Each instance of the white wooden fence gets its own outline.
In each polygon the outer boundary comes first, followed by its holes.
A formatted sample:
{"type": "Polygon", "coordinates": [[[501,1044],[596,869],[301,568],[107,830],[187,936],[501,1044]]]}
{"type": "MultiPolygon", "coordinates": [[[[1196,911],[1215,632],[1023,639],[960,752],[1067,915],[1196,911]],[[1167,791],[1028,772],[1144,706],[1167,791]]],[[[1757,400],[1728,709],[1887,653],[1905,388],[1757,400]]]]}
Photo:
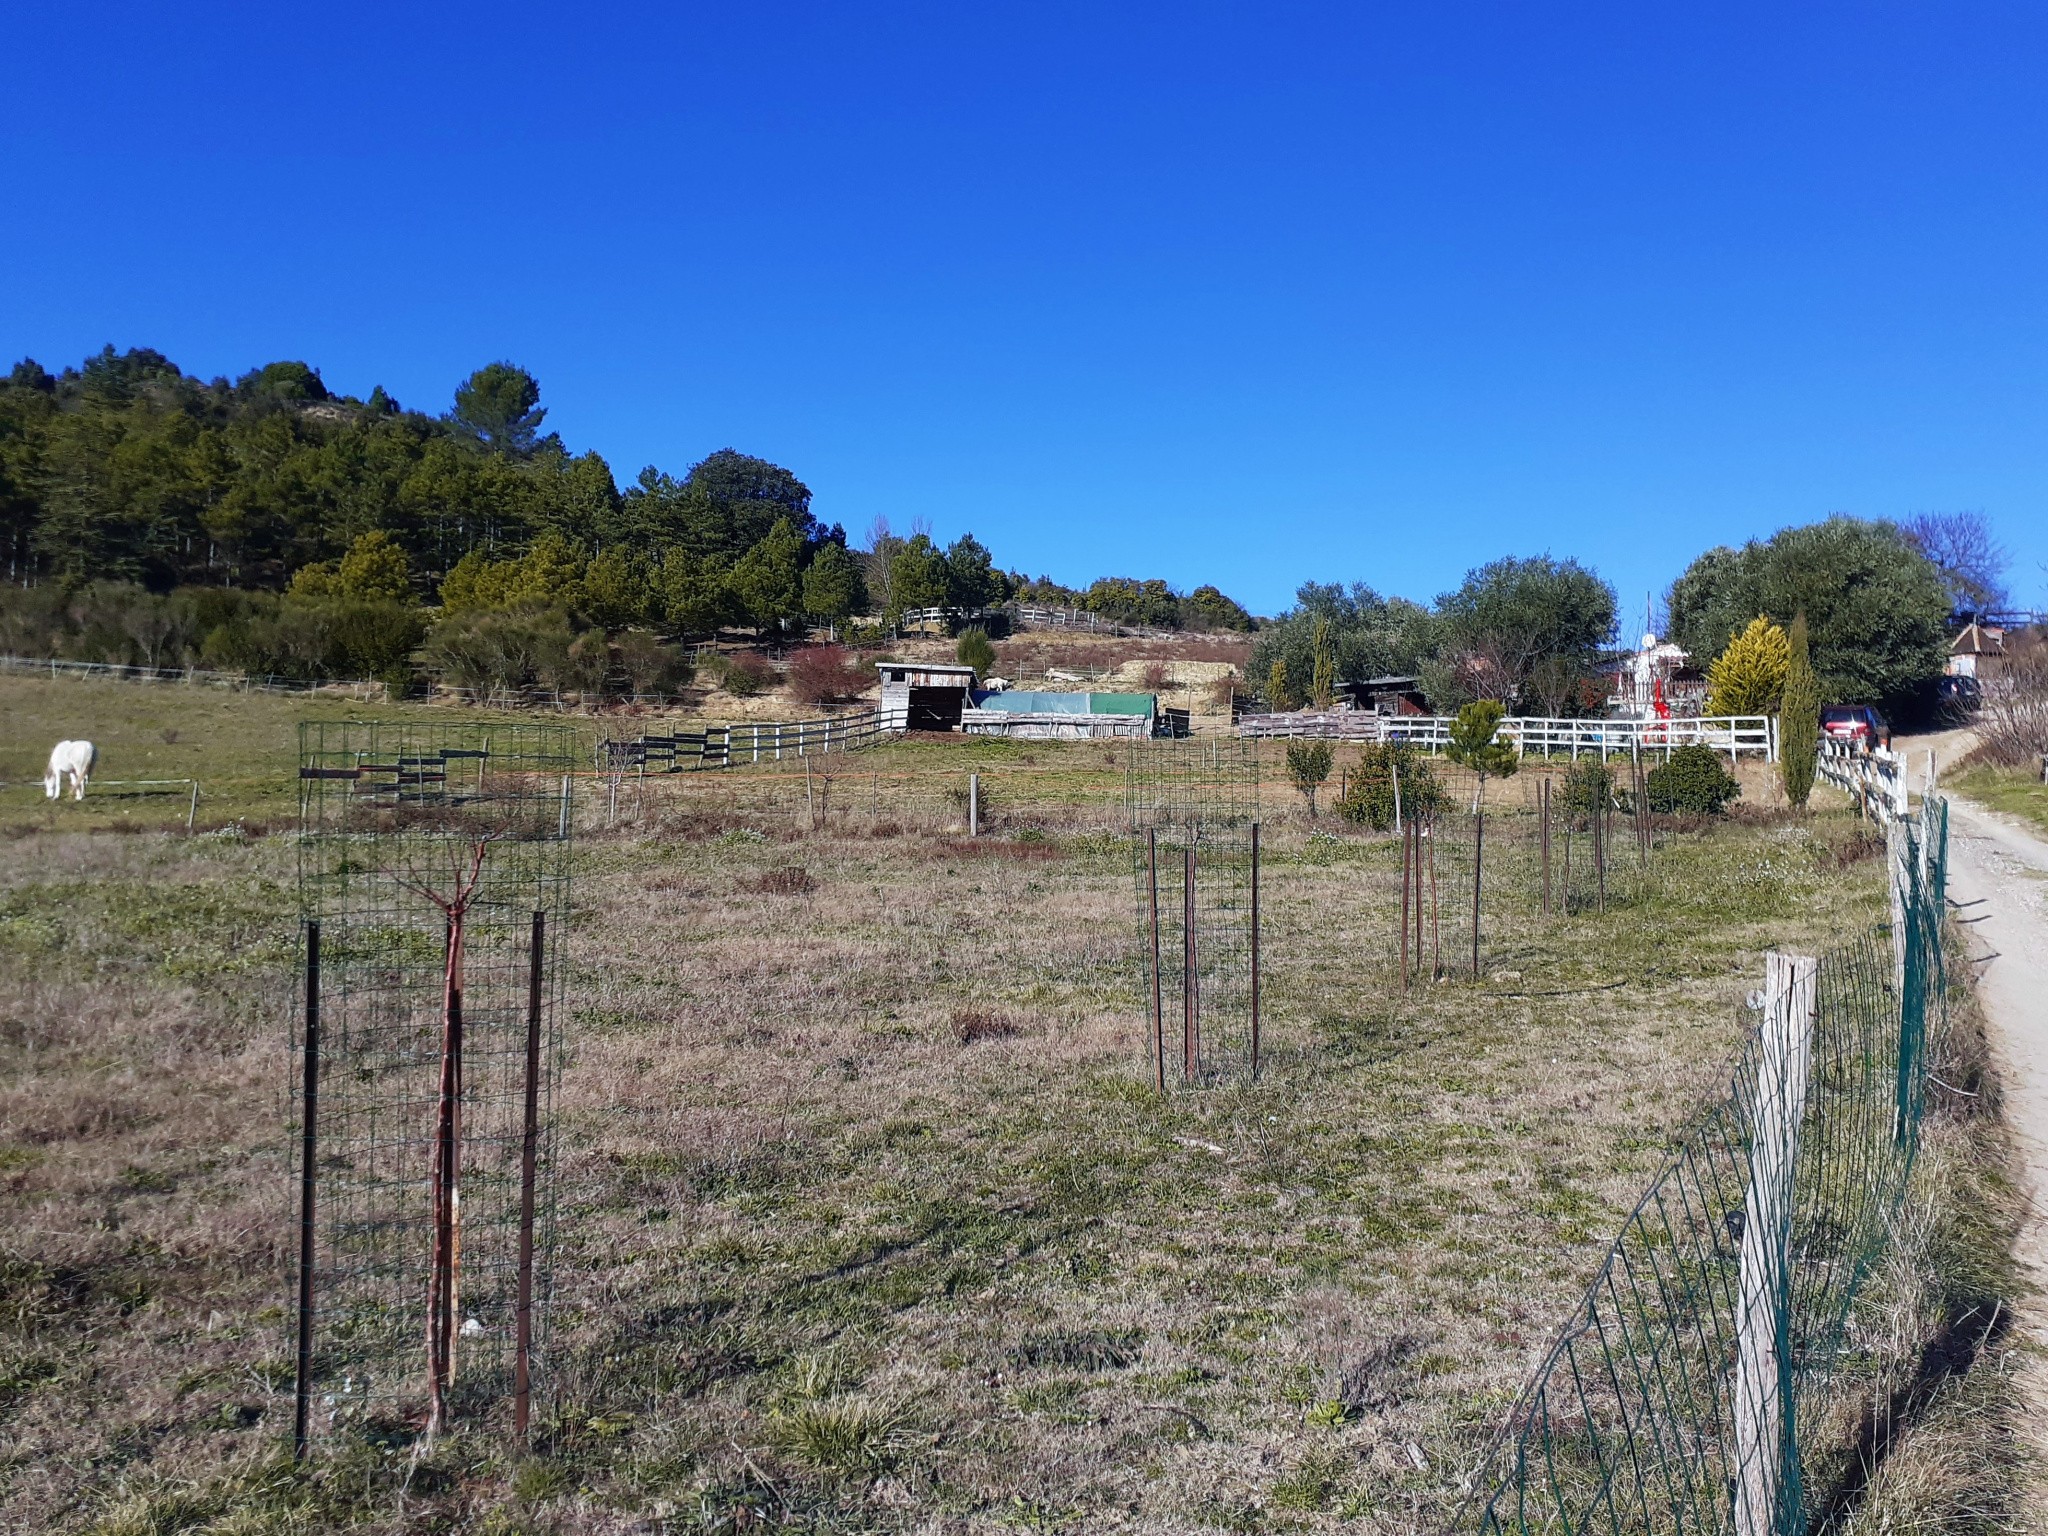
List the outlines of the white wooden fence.
{"type": "MultiPolygon", "coordinates": [[[[1734,757],[1751,754],[1773,762],[1777,756],[1776,722],[1768,716],[1658,720],[1507,717],[1501,721],[1499,737],[1513,742],[1521,756],[1620,756],[1638,760],[1666,758],[1679,746],[1704,745],[1734,757]]],[[[1241,737],[1318,737],[1341,740],[1405,742],[1435,753],[1447,746],[1456,717],[1380,715],[1363,711],[1300,712],[1243,715],[1236,721],[1241,737]]]]}
{"type": "Polygon", "coordinates": [[[1854,743],[1823,737],[1818,748],[1817,777],[1855,798],[1864,814],[1881,825],[1908,817],[1908,776],[1904,757],[1888,748],[1878,746],[1866,752],[1854,743]]]}

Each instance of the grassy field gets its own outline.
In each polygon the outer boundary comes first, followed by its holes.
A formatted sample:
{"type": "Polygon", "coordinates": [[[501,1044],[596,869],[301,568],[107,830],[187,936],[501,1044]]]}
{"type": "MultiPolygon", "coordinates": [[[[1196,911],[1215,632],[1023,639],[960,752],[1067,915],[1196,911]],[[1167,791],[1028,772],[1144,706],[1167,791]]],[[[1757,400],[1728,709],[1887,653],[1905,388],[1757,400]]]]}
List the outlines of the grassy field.
{"type": "Polygon", "coordinates": [[[2028,825],[2038,834],[2048,833],[2048,783],[2043,782],[2038,771],[1999,768],[1986,765],[1971,767],[1951,776],[1949,788],[1989,808],[2010,815],[2028,825]]]}
{"type": "Polygon", "coordinates": [[[303,1472],[278,1455],[290,1415],[286,1317],[292,1236],[283,1115],[295,936],[291,815],[294,720],[361,710],[344,702],[0,679],[9,780],[39,769],[43,737],[94,734],[107,776],[200,776],[216,835],[106,835],[154,808],[7,800],[0,880],[0,1524],[100,1532],[741,1530],[765,1521],[821,1530],[1432,1529],[1458,1501],[1461,1479],[1681,1123],[1721,1080],[1768,946],[1815,949],[1883,915],[1872,842],[1848,816],[1753,814],[1681,833],[1597,915],[1542,919],[1508,895],[1481,977],[1399,991],[1384,967],[1395,843],[1299,819],[1269,782],[1267,1070],[1262,1079],[1158,1095],[1149,1087],[1119,756],[1100,747],[919,741],[838,762],[825,816],[796,765],[623,785],[615,821],[602,783],[587,797],[570,959],[556,1392],[529,1460],[488,1423],[418,1447],[404,1427],[331,1437],[303,1472]],[[952,830],[966,769],[988,771],[998,835],[972,844],[952,830]]]}

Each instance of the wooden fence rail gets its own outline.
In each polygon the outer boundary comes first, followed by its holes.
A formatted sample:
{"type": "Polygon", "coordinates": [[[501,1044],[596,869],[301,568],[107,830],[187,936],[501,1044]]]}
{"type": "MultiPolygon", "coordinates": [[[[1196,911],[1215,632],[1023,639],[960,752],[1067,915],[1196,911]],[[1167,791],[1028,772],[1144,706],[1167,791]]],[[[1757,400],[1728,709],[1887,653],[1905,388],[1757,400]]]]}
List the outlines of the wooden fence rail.
{"type": "Polygon", "coordinates": [[[878,711],[865,711],[857,714],[795,722],[756,722],[707,726],[698,731],[601,741],[595,747],[599,771],[678,772],[833,753],[854,751],[897,733],[882,727],[878,711]]]}

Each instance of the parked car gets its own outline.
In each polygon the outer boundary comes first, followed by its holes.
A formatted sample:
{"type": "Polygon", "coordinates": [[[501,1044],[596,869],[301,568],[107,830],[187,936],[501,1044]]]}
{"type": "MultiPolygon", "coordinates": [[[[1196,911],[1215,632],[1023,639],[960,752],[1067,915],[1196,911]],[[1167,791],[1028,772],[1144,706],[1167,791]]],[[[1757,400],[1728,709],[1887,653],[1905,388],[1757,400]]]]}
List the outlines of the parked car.
{"type": "Polygon", "coordinates": [[[1982,690],[1978,678],[1968,675],[1944,675],[1937,683],[1937,703],[1942,717],[1947,720],[1957,720],[1977,712],[1982,705],[1982,690]]]}
{"type": "Polygon", "coordinates": [[[1882,715],[1870,705],[1843,705],[1824,707],[1821,714],[1821,731],[1827,738],[1849,742],[1868,752],[1880,746],[1888,749],[1891,745],[1891,729],[1882,715]]]}

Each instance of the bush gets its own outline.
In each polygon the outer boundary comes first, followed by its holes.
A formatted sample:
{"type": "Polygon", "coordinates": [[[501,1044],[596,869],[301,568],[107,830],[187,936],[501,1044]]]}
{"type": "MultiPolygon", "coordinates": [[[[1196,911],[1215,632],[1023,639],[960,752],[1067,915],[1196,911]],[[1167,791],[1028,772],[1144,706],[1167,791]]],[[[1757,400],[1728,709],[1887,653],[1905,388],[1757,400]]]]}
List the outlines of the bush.
{"type": "Polygon", "coordinates": [[[845,648],[833,645],[804,648],[790,658],[787,670],[788,683],[793,696],[803,703],[820,704],[856,697],[865,686],[866,676],[863,669],[845,648]]]}
{"type": "Polygon", "coordinates": [[[1575,762],[1564,776],[1560,788],[1564,814],[1574,819],[1587,818],[1612,804],[1614,796],[1614,777],[1612,772],[1601,760],[1588,758],[1575,762]]]}
{"type": "Polygon", "coordinates": [[[987,676],[996,666],[995,649],[985,628],[973,627],[961,632],[956,645],[956,658],[960,664],[972,667],[978,675],[987,676]]]}
{"type": "Polygon", "coordinates": [[[446,619],[437,627],[425,650],[428,665],[458,686],[510,690],[527,685],[542,668],[564,664],[571,640],[566,619],[559,614],[468,610],[446,619]]]}
{"type": "Polygon", "coordinates": [[[667,694],[689,682],[694,676],[694,666],[676,646],[666,643],[657,635],[644,630],[626,630],[618,636],[616,647],[620,664],[625,671],[635,694],[667,694]]]}
{"type": "Polygon", "coordinates": [[[762,692],[776,680],[775,668],[763,657],[751,653],[720,657],[717,664],[719,684],[730,694],[736,697],[752,697],[762,692]]]}
{"type": "Polygon", "coordinates": [[[1740,787],[1713,749],[1702,745],[1690,745],[1676,749],[1668,761],[1652,769],[1647,776],[1647,795],[1650,808],[1655,811],[1718,814],[1740,793],[1740,787]]]}
{"type": "Polygon", "coordinates": [[[1384,831],[1394,826],[1396,809],[1395,776],[1399,777],[1399,809],[1404,820],[1425,819],[1440,811],[1447,798],[1433,765],[1408,744],[1368,743],[1361,748],[1358,766],[1351,772],[1343,795],[1335,806],[1340,816],[1350,822],[1384,831]]]}

